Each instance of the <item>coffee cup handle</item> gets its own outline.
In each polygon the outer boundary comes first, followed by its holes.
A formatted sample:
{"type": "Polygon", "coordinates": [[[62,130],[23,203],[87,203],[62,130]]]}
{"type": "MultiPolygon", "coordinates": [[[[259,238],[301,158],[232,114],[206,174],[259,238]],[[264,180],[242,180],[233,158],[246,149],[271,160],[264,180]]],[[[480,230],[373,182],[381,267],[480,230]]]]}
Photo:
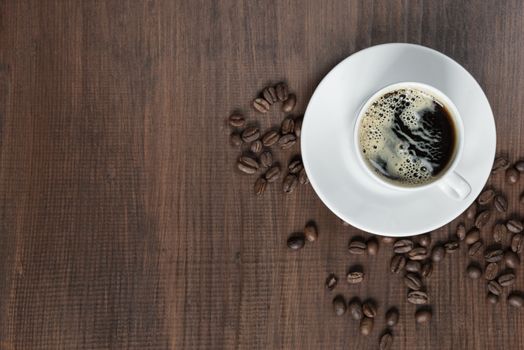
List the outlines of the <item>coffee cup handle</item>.
{"type": "Polygon", "coordinates": [[[439,185],[440,189],[449,196],[457,200],[461,200],[467,197],[471,191],[471,186],[461,175],[454,171],[452,171],[443,178],[439,185]]]}

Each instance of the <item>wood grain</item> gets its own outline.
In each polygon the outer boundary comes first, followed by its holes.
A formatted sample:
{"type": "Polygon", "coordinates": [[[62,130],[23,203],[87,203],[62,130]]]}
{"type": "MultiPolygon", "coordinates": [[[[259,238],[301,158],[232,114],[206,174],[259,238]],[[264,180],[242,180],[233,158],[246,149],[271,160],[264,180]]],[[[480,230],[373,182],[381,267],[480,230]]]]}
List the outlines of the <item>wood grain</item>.
{"type": "MultiPolygon", "coordinates": [[[[279,124],[284,115],[276,111],[262,117],[250,108],[250,102],[266,84],[286,80],[298,97],[297,111],[302,113],[316,85],[333,66],[353,52],[381,42],[409,42],[422,44],[446,53],[467,68],[484,88],[496,116],[498,149],[515,161],[523,153],[524,45],[524,2],[517,0],[495,1],[474,0],[324,1],[130,1],[3,0],[0,9],[0,349],[376,349],[386,307],[398,306],[402,319],[394,331],[394,349],[522,349],[524,342],[524,310],[485,305],[485,283],[466,279],[466,246],[436,266],[428,285],[435,317],[428,327],[416,326],[413,320],[414,307],[406,303],[401,279],[387,272],[392,248],[382,245],[377,257],[349,257],[346,246],[349,238],[363,233],[343,226],[307,186],[286,197],[274,183],[261,199],[251,194],[254,178],[240,175],[233,166],[239,151],[229,147],[225,118],[236,109],[264,128],[279,124]],[[330,306],[334,293],[375,299],[380,309],[373,333],[368,338],[358,335],[357,325],[347,317],[335,318],[330,306]],[[287,234],[301,229],[310,218],[317,222],[321,238],[298,253],[290,253],[285,246],[287,234]],[[363,264],[370,277],[361,285],[349,286],[341,282],[335,292],[324,291],[323,282],[330,271],[342,278],[350,264],[363,264]]],[[[511,213],[522,216],[517,197],[524,188],[524,179],[510,187],[497,175],[490,185],[508,194],[511,213]]],[[[446,240],[460,219],[433,233],[433,240],[446,240]]],[[[278,154],[281,165],[299,151],[297,147],[278,154]]],[[[520,267],[514,289],[524,290],[524,275],[520,267]]],[[[483,239],[490,241],[489,230],[484,230],[483,239]]]]}

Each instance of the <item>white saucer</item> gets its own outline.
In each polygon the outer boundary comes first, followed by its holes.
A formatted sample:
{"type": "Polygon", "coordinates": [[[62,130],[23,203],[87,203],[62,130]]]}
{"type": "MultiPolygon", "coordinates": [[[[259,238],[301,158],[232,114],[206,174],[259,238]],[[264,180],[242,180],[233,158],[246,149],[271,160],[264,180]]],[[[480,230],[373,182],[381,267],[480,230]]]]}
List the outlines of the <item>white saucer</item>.
{"type": "Polygon", "coordinates": [[[493,115],[488,101],[481,87],[465,69],[452,59],[434,50],[418,45],[397,43],[374,46],[353,54],[335,67],[321,82],[315,91],[308,105],[303,122],[301,145],[303,161],[312,186],[323,202],[341,219],[362,230],[373,233],[391,236],[405,236],[428,232],[447,224],[463,212],[476,198],[485,184],[490,173],[496,149],[496,131],[493,115]],[[402,81],[421,82],[437,88],[449,97],[458,109],[464,125],[464,143],[463,154],[456,168],[471,186],[471,193],[463,200],[457,201],[435,187],[413,191],[404,192],[382,186],[367,174],[358,162],[352,138],[354,125],[360,106],[375,92],[385,86],[402,81]]]}

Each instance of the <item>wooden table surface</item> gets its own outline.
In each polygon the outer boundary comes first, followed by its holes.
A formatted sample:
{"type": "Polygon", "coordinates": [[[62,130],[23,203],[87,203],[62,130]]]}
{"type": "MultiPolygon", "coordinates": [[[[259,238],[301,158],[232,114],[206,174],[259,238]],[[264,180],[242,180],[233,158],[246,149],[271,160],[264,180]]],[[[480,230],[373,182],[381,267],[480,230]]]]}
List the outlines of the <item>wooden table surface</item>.
{"type": "MultiPolygon", "coordinates": [[[[428,284],[434,316],[429,326],[417,326],[413,320],[414,306],[406,302],[401,278],[387,271],[392,248],[383,244],[377,257],[353,257],[346,252],[349,238],[363,233],[344,225],[323,205],[310,186],[302,186],[289,196],[282,193],[279,184],[271,184],[261,199],[252,195],[254,177],[239,175],[234,166],[240,150],[230,147],[225,119],[236,108],[264,128],[281,123],[284,113],[255,114],[249,103],[266,84],[285,80],[298,97],[297,114],[302,113],[318,82],[333,66],[352,53],[372,45],[389,42],[409,42],[425,45],[449,55],[470,71],[484,89],[496,116],[498,149],[514,160],[523,155],[524,45],[524,2],[519,0],[311,1],[127,1],[3,0],[0,9],[0,349],[375,349],[384,326],[383,314],[389,306],[398,306],[402,320],[394,329],[394,349],[524,349],[524,310],[509,308],[504,301],[495,306],[485,305],[485,280],[471,281],[464,272],[469,260],[465,245],[434,268],[428,284]],[[356,322],[333,314],[331,300],[336,293],[375,299],[380,307],[374,331],[368,338],[359,335],[356,322]],[[317,221],[320,239],[294,254],[285,247],[287,235],[302,228],[307,219],[317,221]],[[355,262],[363,265],[368,275],[364,283],[349,287],[343,280],[346,269],[355,262]],[[335,272],[342,280],[333,293],[323,289],[327,273],[335,272]]],[[[491,185],[508,195],[511,213],[519,215],[518,195],[524,188],[524,179],[512,186],[503,184],[503,176],[496,176],[491,185]]],[[[432,234],[434,241],[446,239],[462,217],[432,234]]],[[[283,165],[300,149],[296,147],[286,152],[274,152],[283,165]]],[[[515,289],[524,290],[524,267],[517,270],[515,289]]],[[[492,240],[488,229],[481,234],[486,241],[492,240]]]]}

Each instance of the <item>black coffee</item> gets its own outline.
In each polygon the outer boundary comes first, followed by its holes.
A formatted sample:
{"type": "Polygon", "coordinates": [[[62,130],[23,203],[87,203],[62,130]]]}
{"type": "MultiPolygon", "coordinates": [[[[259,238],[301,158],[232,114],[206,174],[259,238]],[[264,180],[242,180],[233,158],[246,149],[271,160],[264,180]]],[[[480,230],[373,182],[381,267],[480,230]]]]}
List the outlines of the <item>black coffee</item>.
{"type": "Polygon", "coordinates": [[[396,90],[385,94],[372,103],[365,112],[359,128],[359,144],[363,157],[370,168],[384,179],[397,185],[414,186],[430,183],[436,179],[446,170],[454,156],[456,145],[456,133],[450,113],[444,105],[433,96],[421,90],[410,88],[396,90]]]}

